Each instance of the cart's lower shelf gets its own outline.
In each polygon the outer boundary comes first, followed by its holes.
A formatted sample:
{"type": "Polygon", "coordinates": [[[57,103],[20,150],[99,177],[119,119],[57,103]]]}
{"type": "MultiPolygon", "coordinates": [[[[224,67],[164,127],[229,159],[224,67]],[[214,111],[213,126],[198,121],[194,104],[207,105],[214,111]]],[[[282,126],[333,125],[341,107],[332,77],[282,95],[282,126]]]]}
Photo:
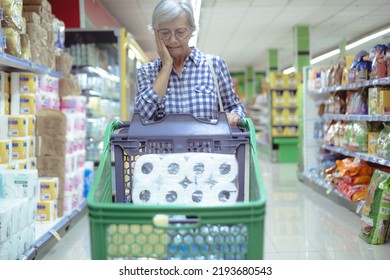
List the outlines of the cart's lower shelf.
{"type": "Polygon", "coordinates": [[[38,260],[43,258],[47,253],[68,231],[83,216],[86,212],[86,201],[84,201],[79,208],[74,210],[70,215],[64,216],[58,219],[52,223],[36,223],[36,242],[22,255],[17,258],[23,260],[38,260]]]}

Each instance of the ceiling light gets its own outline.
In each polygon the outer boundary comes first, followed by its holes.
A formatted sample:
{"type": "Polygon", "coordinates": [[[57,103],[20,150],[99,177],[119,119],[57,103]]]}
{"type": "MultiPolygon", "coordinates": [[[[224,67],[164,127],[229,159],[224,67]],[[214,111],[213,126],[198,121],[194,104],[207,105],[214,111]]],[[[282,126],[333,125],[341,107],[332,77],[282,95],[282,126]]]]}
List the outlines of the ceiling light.
{"type": "Polygon", "coordinates": [[[283,71],[283,74],[288,75],[294,72],[295,72],[295,67],[292,67],[288,68],[283,71]]]}
{"type": "Polygon", "coordinates": [[[388,33],[390,33],[390,28],[387,28],[387,29],[380,31],[376,33],[363,38],[357,41],[346,46],[346,50],[349,50],[365,43],[376,38],[384,35],[388,33]]]}
{"type": "Polygon", "coordinates": [[[336,55],[340,53],[340,49],[336,49],[324,54],[310,60],[310,64],[315,64],[326,59],[336,55]]]}
{"type": "MultiPolygon", "coordinates": [[[[370,41],[374,39],[384,35],[388,33],[390,33],[390,28],[388,28],[370,35],[356,41],[350,44],[346,45],[345,50],[346,48],[346,51],[350,50],[354,48],[370,41]]],[[[329,52],[314,58],[310,60],[310,64],[312,65],[322,61],[326,59],[336,55],[340,53],[340,49],[336,49],[329,52]]],[[[283,73],[291,73],[295,71],[295,67],[291,67],[284,70],[283,73]]]]}

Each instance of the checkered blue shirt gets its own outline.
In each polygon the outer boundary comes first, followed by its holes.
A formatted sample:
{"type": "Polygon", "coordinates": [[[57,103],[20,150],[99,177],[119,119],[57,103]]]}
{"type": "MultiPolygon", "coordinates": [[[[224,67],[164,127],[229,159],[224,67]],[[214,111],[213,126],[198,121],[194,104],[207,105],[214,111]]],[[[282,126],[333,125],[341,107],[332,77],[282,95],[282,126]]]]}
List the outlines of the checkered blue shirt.
{"type": "MultiPolygon", "coordinates": [[[[154,114],[158,107],[164,107],[166,113],[189,113],[199,118],[216,119],[219,111],[218,97],[213,77],[205,55],[194,47],[191,53],[184,63],[183,70],[180,78],[173,69],[169,81],[167,90],[164,96],[160,100],[152,86],[162,67],[162,63],[160,58],[141,66],[137,74],[137,94],[135,100],[135,111],[140,113],[141,117],[145,119],[152,119],[154,114]]],[[[223,58],[213,55],[211,58],[216,76],[218,80],[221,97],[224,108],[224,111],[237,114],[241,117],[245,117],[246,110],[236,94],[230,74],[226,64],[223,58]]]]}

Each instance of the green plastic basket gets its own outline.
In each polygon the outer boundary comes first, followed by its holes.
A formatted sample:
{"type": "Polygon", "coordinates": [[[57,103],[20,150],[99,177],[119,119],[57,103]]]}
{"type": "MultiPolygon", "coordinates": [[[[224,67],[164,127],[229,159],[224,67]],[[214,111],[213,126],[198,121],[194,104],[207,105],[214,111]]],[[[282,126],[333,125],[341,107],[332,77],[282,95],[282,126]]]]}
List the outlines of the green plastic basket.
{"type": "Polygon", "coordinates": [[[115,190],[113,177],[115,166],[112,162],[110,141],[111,135],[119,127],[120,121],[111,121],[106,128],[103,154],[90,191],[87,200],[90,228],[91,258],[100,260],[109,259],[254,259],[263,259],[264,222],[265,214],[266,197],[257,157],[255,132],[251,119],[243,119],[243,125],[250,136],[249,147],[249,197],[247,201],[240,201],[235,204],[216,206],[176,205],[143,205],[114,202],[113,195],[115,190]]]}

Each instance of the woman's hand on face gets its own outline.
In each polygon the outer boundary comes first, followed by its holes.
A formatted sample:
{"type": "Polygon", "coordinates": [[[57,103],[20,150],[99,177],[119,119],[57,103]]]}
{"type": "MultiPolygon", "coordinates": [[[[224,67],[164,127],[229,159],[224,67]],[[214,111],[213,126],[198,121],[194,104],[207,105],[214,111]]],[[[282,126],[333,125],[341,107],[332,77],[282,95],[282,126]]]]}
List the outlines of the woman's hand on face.
{"type": "Polygon", "coordinates": [[[168,64],[171,68],[173,64],[173,60],[167,48],[164,43],[164,41],[157,36],[157,34],[156,33],[155,38],[156,42],[157,50],[159,56],[162,61],[163,66],[168,66],[168,64]]]}
{"type": "Polygon", "coordinates": [[[227,113],[227,117],[228,121],[231,126],[237,126],[237,122],[240,120],[240,116],[236,114],[227,113]]]}

